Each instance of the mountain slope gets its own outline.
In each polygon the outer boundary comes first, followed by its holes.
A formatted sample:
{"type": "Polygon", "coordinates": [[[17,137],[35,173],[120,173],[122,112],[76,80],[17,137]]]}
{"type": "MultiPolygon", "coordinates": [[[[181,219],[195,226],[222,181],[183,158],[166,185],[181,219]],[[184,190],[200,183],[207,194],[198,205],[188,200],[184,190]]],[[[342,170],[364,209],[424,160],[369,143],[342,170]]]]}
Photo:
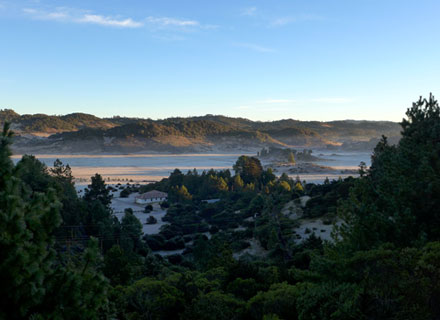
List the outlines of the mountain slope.
{"type": "Polygon", "coordinates": [[[269,122],[253,121],[247,119],[213,115],[184,118],[170,118],[159,120],[117,117],[103,119],[89,114],[79,113],[57,116],[41,114],[29,115],[20,115],[9,109],[0,110],[0,124],[9,120],[17,134],[16,147],[20,152],[174,152],[196,152],[254,150],[265,146],[292,147],[330,147],[341,146],[360,149],[370,146],[372,141],[384,134],[396,140],[399,136],[400,127],[397,123],[384,121],[355,121],[351,120],[326,122],[312,121],[302,121],[290,119],[269,122]]]}

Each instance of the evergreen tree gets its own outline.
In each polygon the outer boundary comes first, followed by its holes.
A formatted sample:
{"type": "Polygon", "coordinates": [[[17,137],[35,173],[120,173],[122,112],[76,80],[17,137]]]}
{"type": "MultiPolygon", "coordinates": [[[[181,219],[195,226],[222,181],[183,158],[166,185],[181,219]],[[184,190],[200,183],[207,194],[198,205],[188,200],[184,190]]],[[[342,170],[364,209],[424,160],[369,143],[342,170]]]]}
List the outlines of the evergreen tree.
{"type": "Polygon", "coordinates": [[[126,252],[131,251],[135,249],[139,249],[141,245],[140,240],[142,233],[142,225],[138,218],[134,215],[132,210],[126,210],[121,222],[121,246],[126,252]]]}
{"type": "Polygon", "coordinates": [[[58,159],[56,159],[54,163],[54,164],[53,168],[49,169],[50,173],[59,180],[61,181],[65,181],[66,183],[73,184],[73,180],[72,171],[69,165],[65,165],[58,159]]]}
{"type": "MultiPolygon", "coordinates": [[[[104,311],[107,303],[106,292],[106,282],[100,273],[96,271],[96,262],[99,256],[96,241],[90,241],[90,247],[73,259],[64,255],[57,255],[54,249],[55,241],[53,234],[62,221],[59,212],[60,205],[53,188],[49,188],[43,193],[32,190],[25,182],[21,180],[10,159],[10,146],[12,134],[6,124],[0,139],[0,292],[0,319],[20,319],[32,317],[38,319],[74,319],[81,318],[96,319],[100,313],[104,311]]],[[[32,162],[26,162],[36,164],[38,173],[41,168],[32,158],[27,158],[32,162]]]]}
{"type": "Polygon", "coordinates": [[[60,204],[55,197],[54,191],[50,190],[47,194],[37,193],[31,200],[29,193],[22,189],[22,181],[14,175],[14,168],[10,158],[11,153],[9,147],[11,143],[12,134],[9,130],[9,126],[6,123],[1,137],[0,148],[0,279],[0,318],[7,319],[15,319],[24,318],[30,315],[33,308],[41,303],[44,299],[47,281],[52,276],[55,252],[52,248],[54,242],[50,235],[61,222],[58,211],[60,204]]]}
{"type": "Polygon", "coordinates": [[[358,249],[377,246],[385,242],[390,242],[400,246],[409,246],[440,239],[440,138],[440,107],[432,95],[429,100],[421,99],[412,106],[407,112],[408,119],[402,122],[402,138],[396,147],[388,145],[386,138],[382,138],[374,150],[371,167],[367,172],[364,168],[364,176],[358,180],[349,198],[340,208],[340,213],[346,222],[339,230],[346,243],[354,246],[358,249]]]}
{"type": "Polygon", "coordinates": [[[110,208],[111,201],[112,197],[108,188],[106,187],[105,182],[100,174],[95,174],[91,179],[91,183],[85,191],[84,199],[88,202],[99,201],[102,205],[108,209],[110,208]]]}
{"type": "Polygon", "coordinates": [[[259,182],[263,170],[262,166],[260,162],[257,158],[253,157],[244,156],[240,156],[234,165],[233,168],[236,174],[239,174],[243,180],[245,184],[251,183],[255,183],[259,182]]]}

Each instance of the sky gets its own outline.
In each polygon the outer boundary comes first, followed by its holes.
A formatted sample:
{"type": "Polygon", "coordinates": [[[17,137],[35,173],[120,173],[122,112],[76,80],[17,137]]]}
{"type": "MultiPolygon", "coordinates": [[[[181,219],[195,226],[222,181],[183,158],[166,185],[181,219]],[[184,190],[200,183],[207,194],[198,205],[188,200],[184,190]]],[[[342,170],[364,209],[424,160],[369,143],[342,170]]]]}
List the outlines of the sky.
{"type": "Polygon", "coordinates": [[[0,0],[0,109],[10,108],[21,114],[35,113],[64,114],[75,112],[91,113],[101,117],[124,116],[158,119],[167,117],[218,114],[264,121],[291,118],[301,120],[331,120],[356,119],[401,121],[408,107],[421,96],[440,95],[440,1],[436,0],[320,0],[225,0],[219,1],[197,0],[168,0],[152,1],[118,0],[93,1],[33,0],[0,0]]]}

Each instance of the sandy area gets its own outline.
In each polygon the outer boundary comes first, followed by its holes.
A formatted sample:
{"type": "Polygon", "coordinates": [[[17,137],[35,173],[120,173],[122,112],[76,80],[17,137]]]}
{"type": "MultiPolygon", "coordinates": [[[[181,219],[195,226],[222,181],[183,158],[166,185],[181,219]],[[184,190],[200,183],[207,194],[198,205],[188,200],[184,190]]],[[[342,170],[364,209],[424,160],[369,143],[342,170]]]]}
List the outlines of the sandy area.
{"type": "MultiPolygon", "coordinates": [[[[36,154],[35,156],[40,159],[50,159],[57,158],[61,159],[70,158],[126,158],[128,157],[133,158],[137,157],[138,158],[154,158],[161,157],[165,158],[174,157],[203,157],[210,156],[215,157],[232,156],[237,158],[244,153],[193,153],[171,154],[163,154],[157,153],[159,154],[36,154]]],[[[15,154],[11,158],[15,159],[19,159],[24,155],[20,154],[15,154]]]]}
{"type": "Polygon", "coordinates": [[[294,220],[299,218],[301,217],[303,213],[302,208],[295,203],[295,200],[291,200],[293,201],[290,201],[282,208],[281,213],[290,219],[294,220]]]}
{"type": "Polygon", "coordinates": [[[176,250],[172,250],[164,251],[166,250],[153,251],[154,254],[159,254],[159,255],[164,257],[176,254],[181,254],[183,253],[185,249],[178,249],[176,250]]]}
{"type": "Polygon", "coordinates": [[[343,151],[335,153],[324,150],[314,150],[313,155],[318,156],[318,160],[313,162],[303,162],[299,161],[295,166],[285,163],[278,162],[273,159],[263,161],[264,167],[270,167],[274,169],[274,173],[279,176],[284,173],[293,178],[299,176],[301,181],[306,180],[306,182],[315,183],[323,183],[325,179],[336,180],[340,178],[344,179],[350,176],[357,177],[358,175],[357,171],[360,162],[362,161],[369,165],[370,163],[371,152],[343,152],[343,151]]]}
{"type": "Polygon", "coordinates": [[[301,181],[306,180],[306,182],[317,183],[321,183],[327,178],[331,180],[336,180],[340,178],[345,178],[350,176],[357,177],[358,175],[356,166],[347,166],[341,165],[329,167],[327,166],[323,166],[313,163],[307,163],[301,162],[294,165],[286,163],[271,162],[267,162],[263,164],[265,169],[272,168],[273,172],[278,176],[285,174],[292,178],[299,177],[301,181]]]}
{"type": "Polygon", "coordinates": [[[159,233],[161,226],[168,223],[162,221],[162,217],[164,217],[167,211],[161,209],[158,203],[153,204],[153,211],[149,213],[144,213],[143,211],[146,205],[140,205],[135,203],[135,198],[139,193],[134,193],[125,198],[113,198],[111,205],[114,211],[116,217],[121,221],[124,215],[124,209],[130,208],[134,211],[134,215],[139,219],[143,226],[142,230],[144,234],[154,234],[159,233]],[[157,220],[157,224],[146,224],[146,220],[150,215],[155,217],[157,220]]]}
{"type": "Polygon", "coordinates": [[[253,238],[254,239],[251,239],[245,240],[250,243],[250,247],[243,250],[239,252],[234,253],[233,256],[235,259],[239,259],[242,256],[246,254],[263,257],[267,255],[268,251],[263,248],[260,244],[258,240],[253,238]]]}
{"type": "MultiPolygon", "coordinates": [[[[110,179],[110,181],[126,181],[145,182],[158,181],[168,176],[175,168],[140,167],[124,167],[72,167],[72,175],[79,181],[84,180],[90,180],[90,177],[98,173],[106,180],[110,179]]],[[[198,167],[197,170],[206,170],[213,169],[218,170],[229,169],[229,167],[221,166],[211,166],[209,167],[198,167]]],[[[184,172],[186,171],[194,169],[194,167],[182,166],[178,168],[184,172]]]]}
{"type": "MultiPolygon", "coordinates": [[[[91,155],[87,154],[77,155],[70,154],[66,155],[59,154],[59,155],[46,154],[36,155],[36,157],[50,168],[56,159],[60,159],[65,164],[69,164],[76,181],[80,181],[84,180],[89,181],[91,176],[97,173],[101,174],[105,179],[113,182],[126,181],[132,180],[137,182],[146,181],[156,181],[168,176],[176,167],[185,173],[189,170],[197,169],[199,172],[212,169],[216,170],[231,169],[233,165],[241,154],[222,154],[218,153],[204,154],[196,154],[133,154],[125,155],[121,154],[117,155],[91,155]]],[[[21,155],[15,155],[13,158],[15,162],[19,161],[21,155]]]]}
{"type": "MultiPolygon", "coordinates": [[[[121,221],[124,215],[124,210],[130,207],[133,211],[135,216],[139,219],[143,226],[143,234],[155,234],[159,233],[161,226],[168,223],[162,221],[162,217],[164,217],[166,213],[166,210],[162,210],[157,202],[153,204],[153,210],[149,213],[145,213],[143,212],[146,205],[140,205],[135,202],[135,197],[140,194],[136,193],[131,194],[126,198],[120,198],[119,196],[120,190],[111,193],[113,196],[111,206],[116,217],[121,221]],[[146,224],[146,220],[150,215],[155,217],[157,220],[157,224],[146,224]]],[[[88,187],[86,183],[76,183],[75,187],[80,197],[84,195],[84,189],[88,187]]],[[[108,186],[116,187],[116,184],[108,184],[108,186]]],[[[121,185],[125,186],[124,184],[121,185]]]]}
{"type": "MultiPolygon", "coordinates": [[[[231,169],[233,165],[239,156],[247,153],[192,153],[190,154],[109,154],[105,155],[91,154],[40,154],[35,156],[50,167],[58,157],[64,164],[70,164],[77,183],[90,181],[90,177],[97,173],[101,174],[106,181],[115,182],[129,181],[138,182],[144,182],[157,181],[168,176],[175,168],[179,168],[184,173],[195,168],[200,172],[211,168],[216,170],[231,169]]],[[[288,171],[293,168],[289,165],[276,166],[276,174],[280,175],[285,172],[294,179],[298,174],[301,180],[309,182],[322,183],[327,177],[331,180],[351,176],[357,176],[351,172],[345,170],[356,170],[360,161],[365,161],[368,165],[369,153],[327,153],[323,152],[318,154],[321,159],[312,164],[324,167],[331,167],[330,170],[317,169],[313,170],[307,167],[303,170],[292,172],[288,171]]],[[[22,155],[13,155],[14,161],[18,161],[22,155]]],[[[263,163],[266,167],[268,162],[263,163]]]]}
{"type": "Polygon", "coordinates": [[[133,167],[72,167],[72,173],[78,183],[83,180],[89,181],[91,177],[98,173],[107,181],[110,179],[110,181],[124,181],[143,182],[158,181],[168,176],[169,175],[164,174],[152,175],[147,173],[146,169],[133,167]]]}
{"type": "Polygon", "coordinates": [[[331,233],[333,229],[333,224],[325,225],[321,219],[300,219],[301,225],[295,229],[296,234],[300,235],[302,237],[297,242],[302,242],[314,233],[318,237],[319,237],[323,240],[332,241],[331,233]]]}

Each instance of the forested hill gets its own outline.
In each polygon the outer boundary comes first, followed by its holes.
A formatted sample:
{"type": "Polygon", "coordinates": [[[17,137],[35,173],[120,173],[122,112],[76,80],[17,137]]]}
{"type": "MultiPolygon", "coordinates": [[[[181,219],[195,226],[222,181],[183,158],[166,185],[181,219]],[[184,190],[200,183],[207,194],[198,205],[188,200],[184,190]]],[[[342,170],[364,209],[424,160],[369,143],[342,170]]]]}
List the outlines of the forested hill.
{"type": "Polygon", "coordinates": [[[352,149],[371,149],[382,135],[390,137],[391,141],[397,141],[400,134],[400,127],[397,123],[386,121],[356,121],[350,120],[325,122],[313,121],[302,121],[290,119],[267,122],[253,121],[246,119],[212,115],[184,118],[170,118],[159,120],[120,117],[100,118],[89,114],[79,113],[64,115],[47,115],[43,114],[21,115],[9,109],[0,110],[0,125],[8,120],[17,134],[15,148],[32,151],[59,152],[127,152],[160,151],[166,152],[225,151],[240,149],[254,149],[270,145],[284,147],[292,146],[323,147],[342,147],[352,149]]]}

